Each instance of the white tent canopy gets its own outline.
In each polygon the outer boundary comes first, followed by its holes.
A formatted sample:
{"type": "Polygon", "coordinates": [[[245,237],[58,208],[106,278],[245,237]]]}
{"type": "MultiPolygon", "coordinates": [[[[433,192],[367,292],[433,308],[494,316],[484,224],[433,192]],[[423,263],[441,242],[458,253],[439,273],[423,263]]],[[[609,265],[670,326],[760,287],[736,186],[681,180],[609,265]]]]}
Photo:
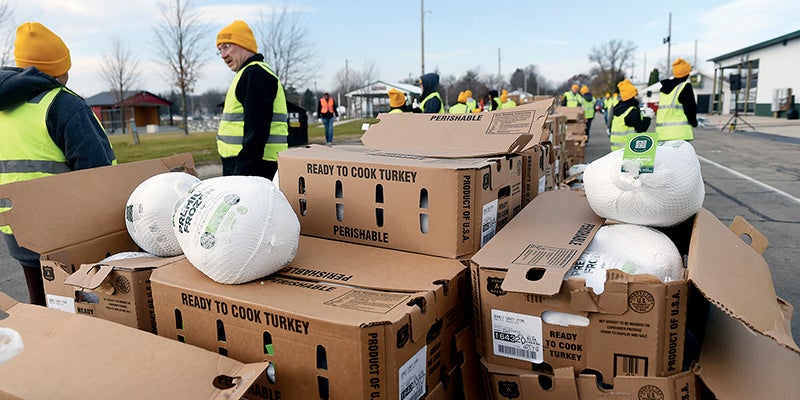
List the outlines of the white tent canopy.
{"type": "Polygon", "coordinates": [[[350,107],[348,113],[348,117],[375,117],[380,112],[388,112],[390,108],[389,104],[388,91],[393,88],[405,94],[409,105],[416,98],[420,96],[422,92],[421,88],[415,85],[389,82],[378,80],[366,85],[346,93],[350,107]]]}

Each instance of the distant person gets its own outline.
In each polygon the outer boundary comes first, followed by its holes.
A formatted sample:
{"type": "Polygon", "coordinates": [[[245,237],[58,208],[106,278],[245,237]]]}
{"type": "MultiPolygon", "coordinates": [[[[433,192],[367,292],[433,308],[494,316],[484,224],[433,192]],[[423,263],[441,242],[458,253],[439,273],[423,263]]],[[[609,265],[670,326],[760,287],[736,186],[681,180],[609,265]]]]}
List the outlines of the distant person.
{"type": "Polygon", "coordinates": [[[504,109],[513,108],[517,106],[516,102],[508,97],[508,93],[506,89],[502,89],[500,97],[500,103],[499,107],[500,109],[504,109]]]}
{"type": "Polygon", "coordinates": [[[489,111],[494,111],[499,109],[500,105],[500,101],[498,93],[496,90],[490,90],[486,96],[485,103],[485,108],[489,111]]]}
{"type": "Polygon", "coordinates": [[[236,73],[227,92],[217,136],[217,148],[222,162],[223,176],[240,175],[261,176],[272,180],[277,170],[277,157],[279,152],[288,148],[288,123],[287,106],[283,87],[278,77],[264,61],[264,56],[257,52],[257,44],[251,29],[244,21],[236,20],[217,33],[216,45],[222,59],[231,71],[236,73]]]}
{"type": "Polygon", "coordinates": [[[458,94],[457,103],[453,104],[449,109],[449,114],[464,114],[471,113],[467,105],[468,98],[466,92],[467,91],[463,91],[458,94]]]}
{"type": "Polygon", "coordinates": [[[406,98],[404,93],[394,88],[393,88],[388,91],[390,109],[389,113],[404,113],[410,111],[406,103],[406,98]]]}
{"type": "Polygon", "coordinates": [[[581,87],[580,92],[583,98],[583,102],[582,104],[584,112],[584,117],[586,121],[585,126],[585,131],[584,133],[587,138],[586,144],[589,142],[589,134],[591,125],[595,115],[595,106],[596,100],[592,93],[589,90],[588,86],[585,85],[581,87]]]}
{"type": "Polygon", "coordinates": [[[693,141],[693,127],[698,127],[697,114],[697,106],[692,86],[688,79],[692,66],[685,60],[678,58],[672,64],[673,78],[662,80],[661,85],[658,108],[656,114],[656,132],[659,142],[671,140],[680,140],[693,141]]]}
{"type": "Polygon", "coordinates": [[[604,121],[606,128],[607,131],[608,129],[608,121],[611,108],[611,102],[610,93],[606,92],[603,99],[601,100],[602,102],[602,108],[604,117],[604,121]]]}
{"type": "MultiPolygon", "coordinates": [[[[17,67],[0,67],[0,185],[78,170],[116,164],[115,155],[102,125],[84,100],[65,86],[69,78],[68,72],[71,67],[70,51],[60,37],[38,22],[26,22],[17,27],[14,45],[14,56],[17,67]]],[[[19,246],[9,226],[0,227],[10,255],[22,265],[28,289],[30,303],[45,306],[46,302],[39,258],[39,254],[19,246]]],[[[9,205],[0,200],[0,210],[7,210],[9,205]]],[[[57,199],[42,199],[42,201],[57,201],[57,199]]]]}
{"type": "Polygon", "coordinates": [[[419,108],[414,109],[414,112],[429,113],[444,113],[444,104],[438,91],[437,91],[439,84],[439,75],[435,73],[428,73],[421,76],[419,83],[422,89],[422,93],[420,97],[422,99],[419,105],[419,108]]]}
{"type": "Polygon", "coordinates": [[[634,85],[627,79],[617,84],[622,101],[616,105],[613,111],[613,116],[610,135],[611,151],[613,151],[624,148],[627,143],[628,134],[646,132],[651,122],[651,117],[642,115],[639,108],[639,102],[637,98],[638,91],[634,85]]]}
{"type": "Polygon", "coordinates": [[[582,105],[582,96],[578,92],[580,87],[576,84],[573,84],[570,90],[565,92],[563,95],[562,106],[571,107],[578,107],[582,105]]]}
{"type": "Polygon", "coordinates": [[[467,89],[464,94],[468,97],[466,102],[467,108],[471,113],[480,112],[480,110],[477,101],[473,98],[473,94],[471,90],[467,89]]]}
{"type": "Polygon", "coordinates": [[[338,117],[338,112],[336,109],[336,104],[334,99],[330,97],[328,92],[325,92],[317,105],[317,115],[321,118],[323,122],[326,140],[326,145],[331,146],[333,143],[334,127],[333,129],[334,116],[338,117]]]}
{"type": "Polygon", "coordinates": [[[608,111],[607,132],[610,137],[610,131],[611,123],[613,119],[613,111],[616,106],[620,101],[618,92],[614,92],[609,101],[610,104],[609,104],[607,109],[608,111]]]}

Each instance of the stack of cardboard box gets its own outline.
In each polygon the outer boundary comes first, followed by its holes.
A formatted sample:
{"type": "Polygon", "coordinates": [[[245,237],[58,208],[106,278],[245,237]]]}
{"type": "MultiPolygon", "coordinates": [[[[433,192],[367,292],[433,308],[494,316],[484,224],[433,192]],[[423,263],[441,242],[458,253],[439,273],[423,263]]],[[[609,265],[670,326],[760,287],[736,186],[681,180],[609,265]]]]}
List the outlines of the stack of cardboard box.
{"type": "Polygon", "coordinates": [[[562,167],[561,171],[565,175],[561,178],[567,178],[566,173],[573,165],[585,163],[585,148],[588,138],[585,133],[586,131],[586,120],[584,116],[584,110],[580,107],[558,107],[556,111],[557,112],[567,116],[566,128],[566,132],[564,140],[560,147],[561,150],[560,157],[562,167]]]}

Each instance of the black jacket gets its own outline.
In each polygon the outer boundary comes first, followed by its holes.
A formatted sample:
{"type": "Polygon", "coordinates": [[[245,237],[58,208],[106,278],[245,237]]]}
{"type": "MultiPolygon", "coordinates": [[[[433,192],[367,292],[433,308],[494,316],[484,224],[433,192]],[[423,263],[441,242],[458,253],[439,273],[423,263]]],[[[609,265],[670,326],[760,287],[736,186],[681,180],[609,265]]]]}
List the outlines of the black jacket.
{"type": "MultiPolygon", "coordinates": [[[[678,99],[683,106],[684,112],[690,125],[693,127],[698,127],[697,114],[697,106],[691,83],[687,83],[687,85],[679,95],[678,99]]],[[[688,79],[688,74],[686,77],[661,80],[661,87],[660,92],[665,94],[669,93],[678,85],[688,79]]]]}
{"type": "Polygon", "coordinates": [[[618,103],[613,110],[614,116],[621,116],[630,107],[635,107],[625,118],[625,124],[630,127],[634,128],[637,133],[646,132],[651,124],[651,117],[642,117],[639,108],[639,103],[634,96],[631,99],[618,103]]]}
{"type": "MultiPolygon", "coordinates": [[[[422,81],[423,91],[420,97],[420,101],[424,100],[430,95],[437,91],[439,84],[439,78],[438,74],[432,73],[428,73],[421,76],[420,80],[422,81]]],[[[421,112],[426,113],[438,113],[442,107],[442,103],[440,99],[435,97],[427,101],[421,112]]]]}

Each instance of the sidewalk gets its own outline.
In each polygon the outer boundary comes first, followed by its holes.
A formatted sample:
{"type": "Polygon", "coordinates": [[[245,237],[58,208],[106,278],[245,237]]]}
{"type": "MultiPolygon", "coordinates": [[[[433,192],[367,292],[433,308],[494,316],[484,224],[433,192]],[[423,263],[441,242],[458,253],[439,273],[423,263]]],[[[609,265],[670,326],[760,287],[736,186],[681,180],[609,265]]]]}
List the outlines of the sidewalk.
{"type": "MultiPolygon", "coordinates": [[[[737,117],[735,131],[753,131],[765,134],[777,135],[800,139],[800,119],[794,120],[788,120],[785,118],[776,118],[759,116],[741,115],[737,117]],[[748,124],[752,126],[753,130],[748,124]]],[[[697,119],[703,122],[702,129],[717,130],[722,130],[728,123],[732,119],[732,114],[722,115],[716,115],[700,114],[697,119]]]]}

